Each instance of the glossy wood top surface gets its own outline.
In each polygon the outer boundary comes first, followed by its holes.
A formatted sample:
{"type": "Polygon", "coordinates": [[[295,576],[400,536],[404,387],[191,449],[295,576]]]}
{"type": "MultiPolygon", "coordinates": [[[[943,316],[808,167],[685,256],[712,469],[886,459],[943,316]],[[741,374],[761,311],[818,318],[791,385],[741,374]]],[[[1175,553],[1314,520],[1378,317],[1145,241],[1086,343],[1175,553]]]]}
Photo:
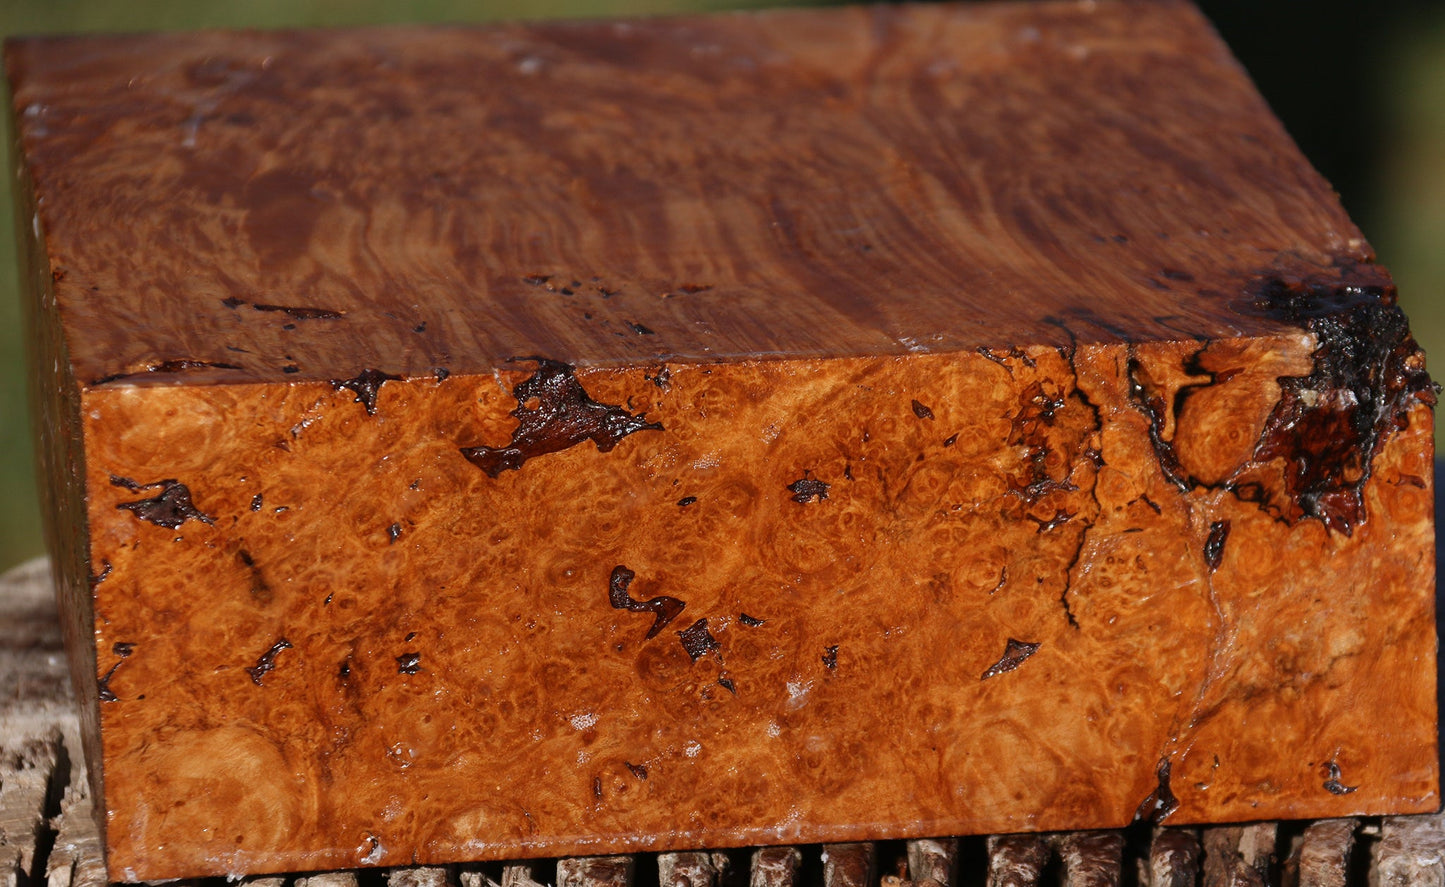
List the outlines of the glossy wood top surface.
{"type": "Polygon", "coordinates": [[[1181,2],[902,6],[612,22],[517,24],[496,27],[59,38],[10,43],[7,57],[23,151],[35,188],[71,360],[81,385],[237,382],[348,378],[367,368],[395,374],[488,373],[515,356],[539,355],[577,365],[939,352],[1028,343],[1208,338],[1279,330],[1251,309],[1250,285],[1263,275],[1305,276],[1371,256],[1326,183],[1308,166],[1202,16],[1181,2]]]}

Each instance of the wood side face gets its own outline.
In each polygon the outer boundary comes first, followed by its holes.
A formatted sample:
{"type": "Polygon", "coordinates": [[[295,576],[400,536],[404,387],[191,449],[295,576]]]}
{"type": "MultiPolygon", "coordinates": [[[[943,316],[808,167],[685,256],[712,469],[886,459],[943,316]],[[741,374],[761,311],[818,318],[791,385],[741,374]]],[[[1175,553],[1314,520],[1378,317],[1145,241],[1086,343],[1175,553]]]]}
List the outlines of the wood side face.
{"type": "Polygon", "coordinates": [[[1317,273],[1337,262],[1367,261],[1370,250],[1202,18],[1184,3],[885,7],[627,22],[520,24],[497,28],[73,38],[15,44],[10,51],[26,152],[38,181],[82,383],[197,384],[349,377],[368,367],[396,374],[486,373],[509,358],[539,354],[574,364],[625,365],[651,360],[938,353],[1024,343],[1177,339],[1278,332],[1275,326],[1239,311],[1241,291],[1259,275],[1317,273]]]}
{"type": "Polygon", "coordinates": [[[1253,458],[1292,380],[1317,372],[1315,337],[891,358],[577,371],[570,417],[600,404],[649,423],[603,450],[591,439],[488,473],[533,421],[510,413],[548,409],[547,366],[490,377],[380,383],[370,415],[354,390],[321,385],[116,389],[88,393],[85,416],[97,445],[88,472],[94,546],[114,568],[98,589],[97,635],[113,701],[102,705],[112,876],[130,879],[232,872],[963,833],[1122,826],[1138,815],[1182,822],[1331,816],[1437,807],[1433,662],[1430,411],[1407,396],[1375,457],[1350,534],[1289,512],[1288,465],[1253,458]]]}
{"type": "MultiPolygon", "coordinates": [[[[45,539],[48,548],[72,682],[77,691],[80,737],[88,760],[99,761],[100,749],[95,649],[92,628],[94,622],[85,495],[85,451],[80,414],[81,386],[74,376],[55,291],[56,276],[48,256],[33,182],[19,149],[11,148],[16,164],[16,225],[22,287],[22,312],[26,333],[30,413],[45,539]]],[[[92,797],[103,797],[103,774],[97,766],[88,772],[92,797]]],[[[13,132],[20,129],[18,121],[12,120],[13,132]]]]}

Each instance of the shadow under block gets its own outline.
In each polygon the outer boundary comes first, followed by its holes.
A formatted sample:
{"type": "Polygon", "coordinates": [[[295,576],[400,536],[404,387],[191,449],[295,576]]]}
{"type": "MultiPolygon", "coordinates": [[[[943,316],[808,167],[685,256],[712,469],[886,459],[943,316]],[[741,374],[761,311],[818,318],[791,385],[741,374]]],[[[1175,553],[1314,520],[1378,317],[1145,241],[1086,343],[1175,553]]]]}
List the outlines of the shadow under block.
{"type": "Polygon", "coordinates": [[[111,877],[122,879],[889,837],[1425,811],[1437,808],[1430,383],[1385,271],[1201,17],[1189,5],[1104,3],[901,7],[459,29],[60,38],[10,43],[40,441],[50,525],[111,877]]]}

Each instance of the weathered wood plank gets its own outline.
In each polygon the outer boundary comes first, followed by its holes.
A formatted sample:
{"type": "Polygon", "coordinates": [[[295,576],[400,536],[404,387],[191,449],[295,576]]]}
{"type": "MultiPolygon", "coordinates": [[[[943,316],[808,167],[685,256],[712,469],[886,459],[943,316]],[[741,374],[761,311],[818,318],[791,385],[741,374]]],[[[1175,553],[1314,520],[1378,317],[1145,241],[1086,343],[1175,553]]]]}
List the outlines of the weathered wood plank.
{"type": "Polygon", "coordinates": [[[917,887],[950,887],[954,882],[954,874],[958,850],[957,839],[920,839],[907,842],[908,878],[917,887]]]}
{"type": "Polygon", "coordinates": [[[96,824],[93,804],[83,762],[73,761],[69,780],[54,827],[56,831],[53,847],[47,860],[46,875],[47,887],[103,887],[107,882],[99,833],[96,824]]]}
{"type": "MultiPolygon", "coordinates": [[[[76,739],[74,703],[63,653],[60,626],[55,603],[55,591],[47,558],[38,558],[6,572],[0,582],[4,594],[0,636],[0,747],[30,739],[50,736],[58,729],[76,739]]],[[[78,741],[70,747],[78,749],[78,741]]]]}
{"type": "Polygon", "coordinates": [[[387,873],[387,887],[456,887],[455,879],[446,867],[427,866],[396,867],[387,873]]]}
{"type": "Polygon", "coordinates": [[[1204,887],[1261,887],[1270,883],[1270,871],[1275,859],[1278,830],[1277,823],[1266,822],[1237,827],[1218,827],[1203,829],[1204,863],[1204,887]]]}
{"type": "Polygon", "coordinates": [[[636,862],[633,856],[622,856],[570,858],[558,860],[556,872],[556,887],[631,887],[636,862]]]}
{"type": "Polygon", "coordinates": [[[990,836],[987,841],[989,861],[988,876],[988,887],[1037,887],[1040,877],[1050,858],[1051,850],[1042,836],[1027,834],[990,836]]]}
{"type": "Polygon", "coordinates": [[[1147,863],[1148,878],[1145,887],[1194,887],[1198,879],[1200,869],[1201,847],[1197,834],[1191,830],[1179,828],[1156,828],[1152,837],[1147,863]]]}
{"type": "Polygon", "coordinates": [[[1299,887],[1346,887],[1351,856],[1355,840],[1355,834],[1360,824],[1357,819],[1336,819],[1316,822],[1309,825],[1304,832],[1299,850],[1298,875],[1299,887]]]}
{"type": "Polygon", "coordinates": [[[546,882],[538,873],[538,863],[534,861],[521,861],[502,866],[501,887],[538,887],[546,882]]]}
{"type": "Polygon", "coordinates": [[[1442,887],[1445,883],[1445,816],[1436,814],[1416,817],[1390,817],[1385,819],[1372,849],[1369,873],[1369,887],[1442,887]]]}
{"type": "Polygon", "coordinates": [[[34,865],[42,840],[48,839],[47,800],[57,788],[54,784],[57,765],[61,757],[61,740],[58,731],[47,737],[32,737],[6,741],[0,748],[0,875],[6,887],[12,887],[20,880],[43,874],[43,868],[36,872],[34,865]]]}
{"type": "Polygon", "coordinates": [[[1055,848],[1063,867],[1063,881],[1066,887],[1119,887],[1122,875],[1123,835],[1118,832],[1093,831],[1068,833],[1055,838],[1055,848]]]}
{"type": "Polygon", "coordinates": [[[729,862],[726,854],[704,851],[692,852],[660,853],[657,860],[660,887],[720,887],[729,870],[729,862]]]}
{"type": "Polygon", "coordinates": [[[754,850],[751,859],[749,887],[797,887],[799,869],[802,861],[802,854],[796,847],[765,847],[754,850]]]}
{"type": "Polygon", "coordinates": [[[823,887],[872,887],[877,873],[876,847],[871,842],[827,844],[822,848],[823,878],[823,887]]]}

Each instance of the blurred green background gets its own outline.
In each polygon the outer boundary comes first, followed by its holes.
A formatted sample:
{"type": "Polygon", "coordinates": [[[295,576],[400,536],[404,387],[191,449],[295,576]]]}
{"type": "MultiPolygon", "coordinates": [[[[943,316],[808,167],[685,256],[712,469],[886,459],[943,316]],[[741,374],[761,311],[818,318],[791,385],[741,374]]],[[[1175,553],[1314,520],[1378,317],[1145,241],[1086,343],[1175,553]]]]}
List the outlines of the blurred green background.
{"type": "MultiPolygon", "coordinates": [[[[1395,277],[1419,338],[1429,353],[1445,354],[1445,76],[1445,3],[1438,0],[1199,0],[1310,159],[1334,183],[1348,208],[1395,277]]],[[[294,27],[578,16],[630,15],[782,5],[773,0],[286,0],[0,0],[0,36],[81,31],[175,30],[208,27],[294,27]]],[[[12,175],[0,176],[0,571],[42,552],[25,401],[23,338],[20,331],[19,286],[10,184],[12,175]]],[[[4,124],[4,169],[12,165],[8,112],[4,124]]]]}

